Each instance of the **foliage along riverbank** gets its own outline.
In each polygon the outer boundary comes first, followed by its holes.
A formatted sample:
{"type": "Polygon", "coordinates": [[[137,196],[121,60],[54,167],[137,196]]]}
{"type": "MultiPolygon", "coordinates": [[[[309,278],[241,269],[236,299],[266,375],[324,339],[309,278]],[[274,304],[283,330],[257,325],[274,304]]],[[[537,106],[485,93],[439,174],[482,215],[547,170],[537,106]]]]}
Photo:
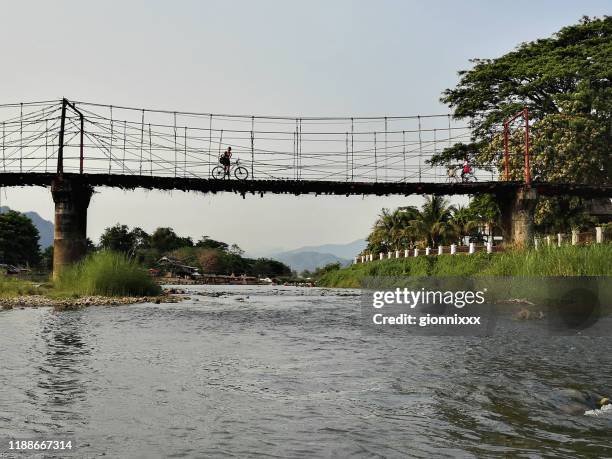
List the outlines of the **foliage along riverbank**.
{"type": "Polygon", "coordinates": [[[527,276],[612,276],[612,243],[586,246],[568,246],[545,248],[538,250],[513,251],[489,254],[485,253],[432,256],[424,256],[396,259],[391,259],[355,264],[343,269],[332,269],[325,272],[317,279],[317,286],[332,287],[359,288],[362,279],[373,276],[527,276]]]}

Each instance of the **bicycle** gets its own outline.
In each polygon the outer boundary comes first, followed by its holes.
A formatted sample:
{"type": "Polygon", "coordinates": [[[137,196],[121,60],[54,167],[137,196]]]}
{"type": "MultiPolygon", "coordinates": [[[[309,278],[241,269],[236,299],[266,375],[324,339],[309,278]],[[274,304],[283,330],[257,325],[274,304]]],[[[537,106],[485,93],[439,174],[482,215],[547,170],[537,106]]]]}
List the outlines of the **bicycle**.
{"type": "Polygon", "coordinates": [[[245,167],[240,165],[240,160],[238,159],[233,163],[231,163],[226,174],[226,170],[224,166],[217,166],[212,169],[211,174],[214,179],[221,179],[230,178],[232,172],[236,179],[243,181],[247,179],[249,175],[248,171],[245,167]]]}
{"type": "Polygon", "coordinates": [[[447,168],[447,183],[462,183],[477,182],[477,178],[475,175],[473,170],[466,174],[461,175],[462,167],[460,166],[451,166],[447,168]]]}

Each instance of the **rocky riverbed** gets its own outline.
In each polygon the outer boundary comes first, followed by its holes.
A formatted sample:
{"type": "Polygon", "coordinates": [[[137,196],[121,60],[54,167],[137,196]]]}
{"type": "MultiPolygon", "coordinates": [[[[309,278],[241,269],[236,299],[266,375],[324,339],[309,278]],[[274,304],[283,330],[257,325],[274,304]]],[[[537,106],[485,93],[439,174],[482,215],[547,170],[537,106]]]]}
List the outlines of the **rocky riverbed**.
{"type": "Polygon", "coordinates": [[[97,295],[76,297],[66,297],[56,298],[43,295],[25,295],[12,297],[0,298],[0,309],[7,309],[31,307],[52,307],[57,310],[68,310],[79,309],[90,306],[114,306],[141,303],[171,303],[180,301],[184,298],[164,292],[164,294],[157,296],[128,296],[110,297],[97,295]]]}

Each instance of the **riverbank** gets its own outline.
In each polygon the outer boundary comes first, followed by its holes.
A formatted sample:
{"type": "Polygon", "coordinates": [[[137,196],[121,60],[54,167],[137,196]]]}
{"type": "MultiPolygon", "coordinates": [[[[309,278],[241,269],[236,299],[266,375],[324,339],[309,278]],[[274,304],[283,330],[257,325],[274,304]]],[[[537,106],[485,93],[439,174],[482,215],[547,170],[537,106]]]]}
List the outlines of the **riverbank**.
{"type": "Polygon", "coordinates": [[[0,297],[0,310],[8,310],[16,308],[35,307],[52,307],[57,310],[66,310],[79,309],[91,306],[115,306],[142,303],[175,303],[180,301],[184,298],[174,295],[173,291],[169,291],[157,296],[108,296],[96,295],[74,296],[70,297],[35,293],[0,297]]]}
{"type": "Polygon", "coordinates": [[[327,272],[317,280],[317,286],[339,288],[359,288],[363,279],[367,277],[398,276],[432,277],[457,276],[612,276],[612,243],[584,246],[567,246],[547,248],[537,250],[512,251],[501,253],[479,253],[470,255],[464,254],[435,256],[437,255],[383,260],[354,264],[349,267],[327,272]]]}

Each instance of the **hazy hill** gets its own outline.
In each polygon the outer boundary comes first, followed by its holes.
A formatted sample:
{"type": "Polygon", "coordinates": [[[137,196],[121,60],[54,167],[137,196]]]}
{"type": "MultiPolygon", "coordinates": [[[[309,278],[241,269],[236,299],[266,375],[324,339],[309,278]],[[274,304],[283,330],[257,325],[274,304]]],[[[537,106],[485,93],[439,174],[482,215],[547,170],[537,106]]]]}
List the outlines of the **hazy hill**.
{"type": "Polygon", "coordinates": [[[298,272],[305,270],[311,271],[319,267],[322,267],[330,263],[334,263],[339,262],[343,265],[349,264],[351,259],[366,247],[366,242],[362,239],[345,244],[327,244],[316,246],[307,246],[296,249],[275,254],[272,257],[290,266],[294,270],[298,272]]]}
{"type": "Polygon", "coordinates": [[[310,252],[306,251],[304,252],[288,253],[276,254],[273,258],[284,263],[299,273],[305,270],[311,271],[319,267],[332,263],[340,262],[342,265],[349,264],[348,260],[340,258],[328,253],[310,252]]]}
{"type": "Polygon", "coordinates": [[[345,244],[328,244],[316,246],[307,246],[280,253],[283,254],[291,254],[305,252],[315,252],[323,254],[330,254],[342,259],[351,260],[367,246],[367,242],[361,239],[345,244]]]}

